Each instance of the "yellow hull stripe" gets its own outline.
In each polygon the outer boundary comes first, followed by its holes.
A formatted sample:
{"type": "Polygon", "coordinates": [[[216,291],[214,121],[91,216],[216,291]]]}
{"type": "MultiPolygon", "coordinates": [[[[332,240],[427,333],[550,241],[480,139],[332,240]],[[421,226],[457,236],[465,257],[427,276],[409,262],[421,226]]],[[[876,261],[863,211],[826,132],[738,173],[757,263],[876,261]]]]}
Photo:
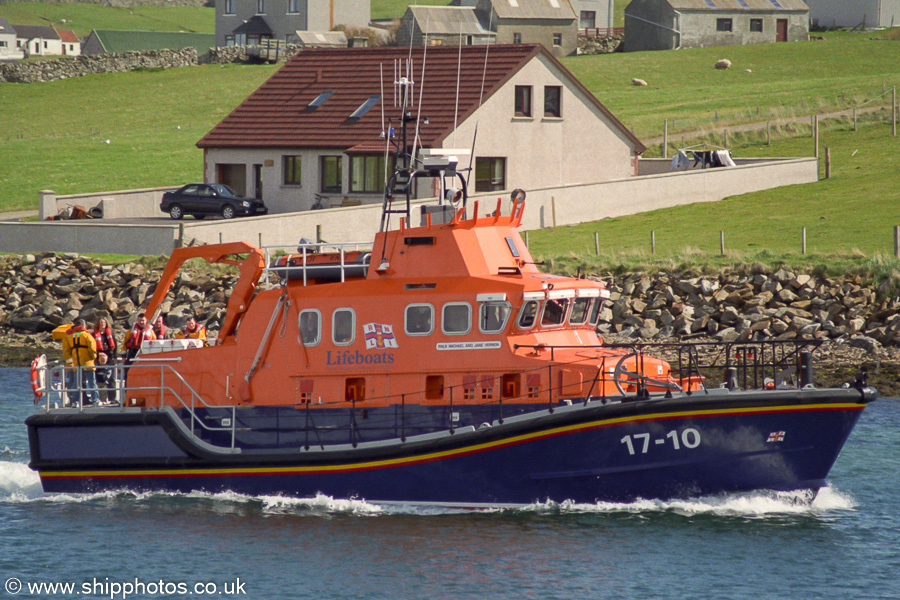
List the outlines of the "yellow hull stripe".
{"type": "Polygon", "coordinates": [[[42,478],[127,478],[144,477],[148,478],[223,475],[307,474],[369,470],[401,465],[435,461],[454,456],[464,455],[535,440],[587,430],[638,422],[746,414],[853,410],[862,410],[865,405],[856,403],[830,403],[801,406],[796,405],[772,407],[697,410],[629,416],[575,424],[538,432],[529,433],[461,448],[406,457],[374,461],[333,465],[293,467],[248,467],[181,469],[79,471],[44,471],[40,473],[42,478]]]}

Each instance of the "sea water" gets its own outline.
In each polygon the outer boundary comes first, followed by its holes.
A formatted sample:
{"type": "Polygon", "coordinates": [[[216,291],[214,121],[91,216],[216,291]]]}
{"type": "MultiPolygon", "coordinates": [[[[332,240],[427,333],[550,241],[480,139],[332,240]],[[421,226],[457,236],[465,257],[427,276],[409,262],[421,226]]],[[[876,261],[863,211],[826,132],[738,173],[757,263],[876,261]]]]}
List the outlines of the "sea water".
{"type": "Polygon", "coordinates": [[[56,598],[149,598],[372,599],[505,598],[614,599],[900,598],[900,401],[883,398],[867,408],[831,473],[828,486],[810,503],[803,494],[756,493],[664,502],[647,500],[626,504],[537,504],[522,510],[470,511],[375,506],[358,499],[258,497],[229,494],[108,493],[84,495],[43,494],[37,475],[28,468],[27,434],[23,421],[34,410],[27,369],[0,369],[0,579],[7,597],[56,598]]]}

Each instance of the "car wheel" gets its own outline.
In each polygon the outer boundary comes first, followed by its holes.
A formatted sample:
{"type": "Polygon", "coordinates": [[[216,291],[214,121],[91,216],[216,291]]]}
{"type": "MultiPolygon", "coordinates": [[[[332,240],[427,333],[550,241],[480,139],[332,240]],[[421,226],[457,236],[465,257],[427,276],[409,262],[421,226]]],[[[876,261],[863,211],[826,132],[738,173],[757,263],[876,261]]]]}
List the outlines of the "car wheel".
{"type": "Polygon", "coordinates": [[[222,206],[221,214],[224,219],[231,219],[235,217],[235,210],[233,206],[229,205],[222,206]]]}
{"type": "Polygon", "coordinates": [[[171,219],[178,220],[182,219],[184,215],[183,210],[181,206],[177,204],[174,204],[170,207],[169,212],[171,219]]]}

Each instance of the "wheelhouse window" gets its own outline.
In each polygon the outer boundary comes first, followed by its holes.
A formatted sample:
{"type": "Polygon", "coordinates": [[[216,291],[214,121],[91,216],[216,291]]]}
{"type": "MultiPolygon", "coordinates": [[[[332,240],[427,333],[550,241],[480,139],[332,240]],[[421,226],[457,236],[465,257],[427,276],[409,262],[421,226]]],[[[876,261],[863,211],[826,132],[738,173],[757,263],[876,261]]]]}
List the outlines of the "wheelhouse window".
{"type": "Polygon", "coordinates": [[[225,0],[224,5],[224,14],[229,15],[235,14],[235,0],[225,0]]]}
{"type": "Polygon", "coordinates": [[[443,306],[442,313],[442,330],[444,334],[451,335],[460,335],[469,333],[471,330],[471,306],[467,303],[448,303],[443,306]]]}
{"type": "Polygon", "coordinates": [[[600,312],[602,307],[603,301],[602,299],[598,298],[594,303],[591,309],[589,320],[589,324],[596,327],[599,321],[600,317],[600,312]]]}
{"type": "Polygon", "coordinates": [[[750,18],[750,32],[763,32],[763,20],[759,18],[750,18]]]}
{"type": "Polygon", "coordinates": [[[579,26],[580,29],[592,29],[596,27],[596,11],[580,11],[579,26]]]}
{"type": "Polygon", "coordinates": [[[321,313],[315,309],[306,309],[301,311],[298,317],[298,325],[300,334],[300,338],[304,346],[313,346],[319,344],[321,340],[321,313]]]}
{"type": "Polygon", "coordinates": [[[514,112],[515,116],[524,117],[532,117],[532,86],[515,86],[515,103],[514,112]]]}
{"type": "Polygon", "coordinates": [[[504,190],[506,186],[505,181],[505,170],[506,158],[496,157],[480,157],[476,159],[476,192],[487,192],[504,190]]]}
{"type": "Polygon", "coordinates": [[[332,340],[335,345],[348,345],[354,342],[355,334],[355,312],[351,309],[338,309],[333,312],[332,319],[332,340]]]}
{"type": "Polygon", "coordinates": [[[340,193],[342,189],[342,156],[322,156],[320,159],[320,180],[321,182],[320,191],[327,193],[340,193]]]}
{"type": "Polygon", "coordinates": [[[541,319],[541,327],[555,327],[564,323],[569,301],[568,299],[549,299],[545,304],[541,319]]]}
{"type": "Polygon", "coordinates": [[[731,32],[733,29],[733,20],[730,18],[719,18],[716,23],[716,27],[717,31],[722,32],[731,32]]]}
{"type": "Polygon", "coordinates": [[[569,323],[572,325],[582,325],[587,322],[592,299],[590,298],[576,298],[573,303],[569,318],[569,323]]]}
{"type": "Polygon", "coordinates": [[[507,302],[490,301],[481,303],[479,315],[479,328],[480,332],[488,334],[495,334],[500,333],[505,329],[511,310],[511,305],[507,302]]]}
{"type": "Polygon", "coordinates": [[[521,329],[529,329],[534,326],[540,303],[534,300],[525,302],[520,310],[517,322],[517,326],[521,329]]]}
{"type": "Polygon", "coordinates": [[[405,313],[405,330],[408,336],[421,336],[430,335],[434,329],[434,310],[432,305],[428,304],[415,304],[407,306],[405,313]]]}
{"type": "Polygon", "coordinates": [[[545,86],[544,91],[544,117],[561,117],[561,86],[545,86]]]}
{"type": "Polygon", "coordinates": [[[302,163],[301,156],[283,156],[283,181],[284,185],[301,185],[301,169],[302,163]]]}
{"type": "Polygon", "coordinates": [[[362,192],[379,193],[384,190],[385,180],[385,160],[383,155],[375,156],[354,156],[350,158],[351,165],[350,188],[350,192],[362,192]]]}

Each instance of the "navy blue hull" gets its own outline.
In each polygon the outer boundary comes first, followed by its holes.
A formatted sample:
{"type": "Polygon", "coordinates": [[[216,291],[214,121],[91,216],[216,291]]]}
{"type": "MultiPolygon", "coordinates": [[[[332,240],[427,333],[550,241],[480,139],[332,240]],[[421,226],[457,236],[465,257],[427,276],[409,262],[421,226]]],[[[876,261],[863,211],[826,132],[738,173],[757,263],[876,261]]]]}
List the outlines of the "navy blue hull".
{"type": "Polygon", "coordinates": [[[783,394],[772,392],[703,401],[695,399],[654,400],[601,407],[571,407],[486,428],[399,442],[330,449],[296,449],[283,453],[246,452],[216,455],[194,446],[160,412],[132,421],[120,414],[110,421],[96,416],[83,422],[45,422],[46,415],[29,419],[34,469],[39,469],[46,492],[88,492],[113,489],[217,492],[228,490],[249,495],[328,496],[372,501],[460,505],[520,505],[544,500],[586,502],[682,497],[759,489],[791,490],[820,488],[865,405],[857,391],[848,389],[845,394],[805,395],[802,402],[788,401],[783,394]],[[82,439],[101,440],[87,450],[74,453],[64,448],[83,447],[82,439]]]}

